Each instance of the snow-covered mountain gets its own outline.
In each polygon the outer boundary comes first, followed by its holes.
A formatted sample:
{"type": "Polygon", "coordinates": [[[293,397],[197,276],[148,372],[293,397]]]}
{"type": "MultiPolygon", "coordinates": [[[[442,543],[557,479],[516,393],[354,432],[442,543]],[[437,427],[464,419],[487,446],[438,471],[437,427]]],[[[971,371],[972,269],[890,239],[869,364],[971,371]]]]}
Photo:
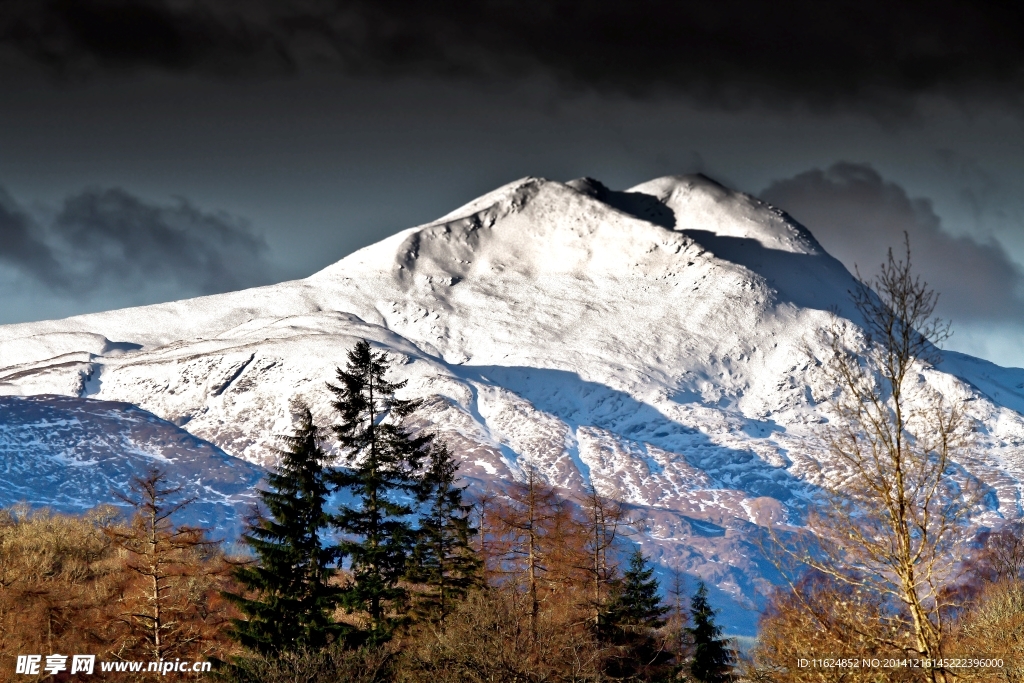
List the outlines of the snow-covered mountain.
{"type": "Polygon", "coordinates": [[[4,475],[0,481],[0,505],[7,507],[21,502],[62,511],[84,510],[105,502],[127,508],[114,492],[129,493],[133,476],[145,476],[150,469],[159,468],[166,473],[168,486],[183,488],[176,500],[195,498],[197,502],[175,517],[175,521],[212,529],[212,537],[234,542],[242,529],[241,521],[256,500],[252,487],[266,475],[264,469],[232,456],[172,424],[130,404],[63,396],[42,395],[27,397],[0,396],[0,466],[4,475]]]}
{"type": "MultiPolygon", "coordinates": [[[[326,385],[357,339],[365,338],[398,358],[397,376],[409,379],[407,394],[427,399],[421,418],[441,433],[463,460],[463,473],[479,486],[520,476],[524,462],[536,467],[550,482],[574,491],[588,483],[639,508],[649,524],[642,546],[659,561],[705,579],[744,605],[772,575],[751,538],[768,521],[792,519],[828,462],[816,434],[826,416],[823,401],[833,391],[804,349],[819,350],[816,332],[830,320],[830,307],[857,323],[847,299],[853,278],[805,229],[779,210],[700,176],[664,177],[618,193],[588,179],[562,183],[529,177],[500,188],[433,222],[398,233],[302,280],[227,294],[45,322],[0,327],[0,394],[29,396],[42,393],[131,403],[246,461],[270,464],[275,435],[291,431],[295,399],[306,401],[322,424],[333,422],[326,385]]],[[[964,466],[991,487],[987,517],[1020,517],[1024,459],[1024,372],[949,353],[943,366],[922,370],[920,380],[968,400],[978,427],[978,450],[964,466]]],[[[733,611],[734,624],[752,624],[755,614],[733,611]]]]}

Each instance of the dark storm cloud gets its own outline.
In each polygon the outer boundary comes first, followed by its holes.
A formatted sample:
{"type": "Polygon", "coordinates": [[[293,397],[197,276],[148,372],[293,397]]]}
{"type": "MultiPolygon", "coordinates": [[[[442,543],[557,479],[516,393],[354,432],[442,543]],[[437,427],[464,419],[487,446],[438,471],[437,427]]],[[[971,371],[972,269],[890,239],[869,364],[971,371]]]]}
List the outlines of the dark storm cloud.
{"type": "Polygon", "coordinates": [[[761,198],[785,210],[810,229],[826,249],[853,270],[855,265],[864,277],[873,275],[886,257],[887,248],[892,247],[898,257],[902,252],[904,230],[909,236],[914,268],[940,295],[940,309],[944,315],[963,321],[1020,321],[1024,315],[1024,301],[1020,297],[1024,280],[1021,270],[997,242],[982,242],[967,236],[955,237],[944,231],[928,199],[910,197],[901,186],[885,179],[869,165],[842,162],[823,170],[813,170],[773,183],[760,194],[761,198]]]}
{"type": "Polygon", "coordinates": [[[157,0],[5,0],[0,19],[0,41],[63,76],[83,74],[97,68],[115,68],[149,66],[172,70],[209,70],[227,73],[279,67],[288,63],[287,51],[267,25],[261,25],[259,12],[252,12],[260,2],[166,2],[157,0]]]}
{"type": "Polygon", "coordinates": [[[63,247],[69,251],[68,259],[79,280],[96,285],[106,282],[120,286],[158,281],[169,281],[203,294],[239,289],[264,280],[267,271],[263,258],[266,246],[263,240],[249,233],[245,224],[229,216],[201,212],[181,198],[175,205],[163,206],[147,204],[120,189],[89,190],[67,199],[52,225],[52,233],[63,247]]]}
{"type": "Polygon", "coordinates": [[[729,106],[756,101],[824,106],[867,102],[905,108],[904,94],[940,91],[950,95],[983,92],[1019,103],[1024,75],[1024,4],[1009,2],[988,3],[788,0],[783,2],[642,0],[635,2],[580,2],[576,0],[505,0],[414,3],[391,0],[299,0],[285,3],[268,0],[175,1],[150,0],[7,0],[0,22],[0,39],[12,48],[62,74],[102,67],[153,66],[168,69],[258,75],[321,65],[354,75],[509,76],[547,73],[571,85],[636,95],[678,93],[729,106]]]}
{"type": "Polygon", "coordinates": [[[0,187],[0,260],[8,265],[25,272],[37,279],[45,281],[54,286],[65,287],[68,283],[50,249],[41,239],[36,225],[32,218],[18,207],[14,200],[0,187]]]}
{"type": "Polygon", "coordinates": [[[42,226],[0,189],[0,260],[53,291],[82,298],[104,289],[137,290],[167,288],[173,293],[211,294],[266,283],[271,276],[264,258],[267,247],[262,239],[251,234],[244,223],[228,215],[200,211],[183,199],[169,205],[148,204],[120,189],[90,189],[66,199],[55,219],[42,226]]]}

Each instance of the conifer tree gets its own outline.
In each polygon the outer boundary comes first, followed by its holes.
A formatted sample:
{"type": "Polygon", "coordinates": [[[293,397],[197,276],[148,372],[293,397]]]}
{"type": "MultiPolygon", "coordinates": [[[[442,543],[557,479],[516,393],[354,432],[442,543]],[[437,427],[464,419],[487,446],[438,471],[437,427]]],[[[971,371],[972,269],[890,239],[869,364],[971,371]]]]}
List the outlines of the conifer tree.
{"type": "Polygon", "coordinates": [[[690,669],[693,676],[704,683],[721,683],[732,680],[731,672],[734,659],[733,652],[729,646],[729,640],[722,637],[722,628],[715,623],[716,611],[712,609],[708,601],[707,588],[703,582],[699,582],[697,590],[691,599],[691,613],[693,626],[687,629],[693,640],[694,646],[694,654],[690,669]]]}
{"type": "Polygon", "coordinates": [[[469,524],[472,505],[463,502],[464,486],[458,486],[458,465],[445,444],[436,441],[430,451],[429,462],[423,477],[419,500],[427,505],[421,519],[408,577],[412,582],[426,585],[429,591],[419,596],[417,610],[422,615],[442,622],[452,610],[455,601],[464,598],[469,589],[480,582],[481,562],[471,547],[471,537],[478,531],[469,524]]]}
{"type": "Polygon", "coordinates": [[[242,539],[256,554],[259,563],[237,567],[234,577],[257,596],[250,599],[242,595],[225,594],[248,618],[235,620],[232,634],[243,646],[265,655],[277,655],[283,652],[321,648],[347,633],[350,627],[333,621],[332,614],[340,599],[340,589],[330,583],[338,556],[337,547],[325,543],[324,534],[329,528],[330,516],[325,508],[329,494],[327,456],[321,446],[319,429],[314,425],[309,409],[304,407],[294,436],[283,437],[286,448],[278,451],[281,461],[277,471],[267,476],[267,489],[259,491],[261,501],[269,512],[269,518],[259,511],[242,539]]]}
{"type": "Polygon", "coordinates": [[[666,624],[663,618],[670,608],[662,604],[659,592],[659,582],[653,575],[653,569],[641,550],[637,549],[630,557],[629,566],[615,588],[601,628],[603,639],[618,650],[619,654],[608,663],[608,672],[612,677],[645,680],[658,680],[671,670],[672,653],[660,646],[654,632],[666,624]]]}
{"type": "Polygon", "coordinates": [[[659,582],[653,575],[653,569],[639,548],[630,555],[629,568],[625,571],[609,609],[609,614],[617,625],[639,626],[655,629],[664,625],[663,617],[671,609],[663,604],[659,593],[659,582]]]}
{"type": "Polygon", "coordinates": [[[408,592],[398,583],[406,572],[415,538],[410,518],[414,511],[408,500],[420,491],[417,470],[431,443],[430,436],[411,436],[402,423],[419,405],[418,401],[398,400],[394,394],[407,383],[388,381],[385,377],[390,367],[388,353],[372,351],[368,342],[361,340],[348,354],[347,369],[337,369],[338,385],[327,385],[336,398],[332,404],[341,418],[334,431],[348,466],[336,471],[332,481],[339,487],[348,489],[355,499],[355,504],[340,507],[333,523],[346,539],[339,546],[349,563],[354,580],[344,589],[343,602],[347,609],[368,612],[372,628],[367,637],[368,643],[375,644],[388,640],[398,619],[388,614],[388,609],[405,605],[408,592]]]}

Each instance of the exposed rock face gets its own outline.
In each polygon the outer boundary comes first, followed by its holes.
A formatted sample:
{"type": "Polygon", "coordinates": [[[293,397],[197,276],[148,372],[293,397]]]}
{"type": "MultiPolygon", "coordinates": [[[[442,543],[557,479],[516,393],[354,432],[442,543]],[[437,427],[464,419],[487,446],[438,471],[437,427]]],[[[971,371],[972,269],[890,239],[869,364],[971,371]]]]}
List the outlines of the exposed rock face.
{"type": "MultiPolygon", "coordinates": [[[[261,465],[273,462],[273,436],[291,430],[293,400],[306,400],[321,423],[332,421],[326,384],[359,337],[394,353],[397,377],[410,379],[407,395],[428,399],[420,419],[447,438],[475,486],[518,477],[527,462],[558,486],[577,491],[587,483],[636,507],[650,523],[642,544],[657,560],[708,580],[740,603],[750,603],[772,577],[752,537],[767,522],[798,521],[802,503],[830,467],[815,430],[829,418],[825,400],[833,391],[820,372],[818,332],[836,308],[855,343],[860,331],[847,297],[853,278],[805,229],[779,210],[699,176],[664,177],[618,193],[589,178],[565,184],[530,177],[507,185],[430,224],[407,230],[355,253],[307,279],[235,293],[54,321],[0,327],[0,393],[51,393],[130,402],[237,456],[261,465]]],[[[962,464],[992,489],[980,519],[1020,516],[1020,483],[1024,465],[1024,373],[949,353],[942,367],[921,369],[919,378],[951,396],[967,398],[980,435],[977,454],[962,464]]],[[[738,609],[728,615],[737,629],[748,630],[756,615],[738,609]]]]}

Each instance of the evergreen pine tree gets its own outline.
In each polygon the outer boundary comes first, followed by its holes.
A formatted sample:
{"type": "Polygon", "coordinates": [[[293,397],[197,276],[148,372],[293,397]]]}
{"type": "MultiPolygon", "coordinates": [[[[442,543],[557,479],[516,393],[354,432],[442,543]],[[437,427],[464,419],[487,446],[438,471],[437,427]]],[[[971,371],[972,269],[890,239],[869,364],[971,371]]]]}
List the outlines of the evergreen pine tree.
{"type": "Polygon", "coordinates": [[[670,608],[662,604],[659,592],[659,582],[653,575],[653,568],[638,548],[630,557],[628,569],[615,587],[600,630],[602,639],[618,651],[618,655],[611,658],[606,668],[611,677],[635,680],[659,680],[671,671],[672,653],[659,645],[655,632],[667,623],[663,618],[670,608]]]}
{"type": "Polygon", "coordinates": [[[430,451],[429,462],[423,477],[419,500],[427,505],[421,519],[408,577],[409,581],[426,585],[429,591],[418,596],[417,611],[425,617],[443,621],[453,608],[454,601],[464,597],[469,589],[480,582],[481,561],[472,550],[469,540],[478,531],[470,525],[470,512],[473,506],[463,502],[464,487],[457,486],[458,465],[445,444],[435,442],[430,451]]]}
{"type": "Polygon", "coordinates": [[[235,620],[231,634],[245,647],[265,655],[277,655],[283,652],[321,648],[347,632],[348,626],[334,622],[331,615],[340,598],[339,588],[330,584],[338,549],[324,543],[322,536],[331,521],[325,506],[329,494],[327,456],[321,448],[319,432],[308,409],[303,407],[299,425],[293,436],[283,438],[286,448],[278,451],[281,461],[277,471],[267,476],[267,489],[258,491],[262,502],[269,512],[269,518],[259,511],[242,538],[256,555],[259,563],[237,567],[233,575],[244,586],[257,594],[251,599],[235,594],[225,594],[248,618],[235,620]]]}
{"type": "Polygon", "coordinates": [[[731,673],[734,656],[729,646],[729,640],[722,637],[722,628],[716,625],[714,618],[717,612],[711,608],[707,598],[707,588],[703,582],[699,582],[697,591],[691,599],[691,611],[693,626],[686,630],[693,638],[694,654],[690,669],[693,676],[704,683],[722,683],[732,679],[731,673]]]}
{"type": "Polygon", "coordinates": [[[397,620],[388,614],[388,609],[403,606],[408,592],[398,584],[406,571],[415,537],[409,517],[415,510],[406,500],[420,491],[417,469],[431,442],[430,436],[410,436],[402,422],[418,407],[419,402],[396,399],[394,393],[405,386],[405,382],[390,383],[385,377],[391,365],[387,353],[372,351],[368,342],[361,340],[348,354],[347,369],[337,369],[338,386],[327,385],[337,399],[332,404],[340,413],[340,422],[333,428],[348,466],[336,471],[332,481],[338,486],[348,489],[356,500],[354,504],[341,507],[334,519],[335,526],[345,537],[339,548],[349,560],[353,581],[344,589],[343,603],[348,609],[368,612],[372,630],[367,634],[370,644],[382,643],[389,638],[397,620]]]}
{"type": "Polygon", "coordinates": [[[665,623],[662,617],[671,609],[663,605],[659,593],[659,582],[653,575],[653,570],[640,549],[630,555],[629,568],[624,574],[609,609],[609,613],[615,624],[622,626],[639,626],[653,629],[660,628],[665,623]]]}

